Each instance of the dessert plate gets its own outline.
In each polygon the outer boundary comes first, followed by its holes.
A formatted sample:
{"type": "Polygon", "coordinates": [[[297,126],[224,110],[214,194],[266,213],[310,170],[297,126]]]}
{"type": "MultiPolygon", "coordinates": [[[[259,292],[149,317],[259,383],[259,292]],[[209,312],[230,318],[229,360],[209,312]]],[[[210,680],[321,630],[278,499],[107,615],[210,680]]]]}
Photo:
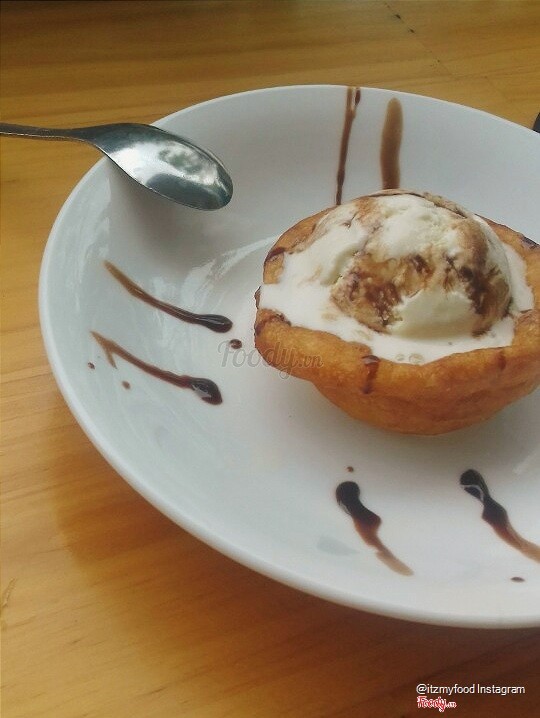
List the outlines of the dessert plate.
{"type": "Polygon", "coordinates": [[[440,624],[487,627],[531,626],[540,624],[540,563],[534,545],[540,545],[539,424],[538,394],[524,398],[485,424],[436,438],[389,434],[348,418],[307,384],[266,366],[253,348],[254,293],[260,284],[263,260],[275,237],[298,220],[335,203],[340,157],[343,201],[381,189],[386,171],[401,173],[401,187],[440,194],[540,241],[539,193],[540,137],[530,130],[476,110],[420,96],[369,88],[358,91],[339,86],[298,86],[255,91],[216,99],[173,114],[156,123],[213,151],[223,160],[234,181],[234,199],[225,209],[206,213],[169,203],[136,186],[102,160],[75,187],[56,220],[45,251],[40,280],[40,315],[45,344],[57,383],[78,422],[106,459],[137,491],[186,530],[245,565],[292,586],[333,601],[390,616],[440,624]],[[382,519],[377,531],[363,539],[335,497],[339,485],[341,499],[346,493],[382,519]],[[504,507],[514,531],[528,543],[519,545],[489,518],[493,501],[504,507]],[[197,313],[219,314],[233,321],[230,330],[225,319],[188,324],[161,302],[197,313]],[[460,485],[460,477],[470,469],[469,480],[482,476],[491,495],[460,485]],[[389,143],[381,170],[381,141],[389,143]]]}

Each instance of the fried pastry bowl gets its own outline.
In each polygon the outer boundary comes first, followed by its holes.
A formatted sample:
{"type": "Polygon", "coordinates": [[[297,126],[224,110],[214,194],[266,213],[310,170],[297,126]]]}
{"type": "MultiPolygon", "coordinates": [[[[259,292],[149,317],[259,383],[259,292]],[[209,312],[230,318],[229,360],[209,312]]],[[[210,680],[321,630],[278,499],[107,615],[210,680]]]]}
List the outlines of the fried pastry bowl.
{"type": "MultiPolygon", "coordinates": [[[[513,339],[509,345],[456,352],[422,364],[408,363],[375,356],[371,346],[360,341],[347,341],[330,332],[292,324],[284,314],[269,307],[261,307],[258,292],[255,328],[255,344],[264,361],[282,371],[309,381],[328,399],[351,416],[383,429],[412,434],[435,435],[459,429],[484,421],[503,408],[534,390],[540,382],[540,247],[508,227],[485,220],[503,243],[511,247],[524,262],[525,280],[532,292],[533,307],[515,317],[513,339]]],[[[331,210],[326,210],[301,221],[281,236],[268,254],[264,264],[263,287],[280,282],[286,255],[303,250],[317,226],[331,210]]]]}

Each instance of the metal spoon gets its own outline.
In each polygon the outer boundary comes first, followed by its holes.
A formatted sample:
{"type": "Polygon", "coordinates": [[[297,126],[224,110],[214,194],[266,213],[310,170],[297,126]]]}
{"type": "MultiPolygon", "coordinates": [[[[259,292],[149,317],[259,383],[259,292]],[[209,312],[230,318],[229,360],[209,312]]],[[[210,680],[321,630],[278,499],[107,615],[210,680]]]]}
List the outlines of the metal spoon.
{"type": "Polygon", "coordinates": [[[149,125],[130,123],[124,123],[69,129],[51,129],[5,123],[0,123],[0,135],[15,136],[42,139],[75,140],[93,145],[112,160],[128,175],[145,187],[171,200],[197,209],[210,210],[221,208],[230,202],[233,189],[231,179],[220,160],[208,151],[204,150],[185,139],[149,125]]]}

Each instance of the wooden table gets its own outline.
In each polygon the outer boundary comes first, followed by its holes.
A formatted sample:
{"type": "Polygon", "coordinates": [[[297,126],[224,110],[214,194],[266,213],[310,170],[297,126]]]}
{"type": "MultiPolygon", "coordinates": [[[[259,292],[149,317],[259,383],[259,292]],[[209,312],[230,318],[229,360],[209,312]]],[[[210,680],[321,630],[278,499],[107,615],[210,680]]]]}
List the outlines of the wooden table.
{"type": "MultiPolygon", "coordinates": [[[[152,508],[113,471],[86,438],[67,409],[53,381],[40,338],[36,292],[41,255],[50,226],[71,188],[98,157],[82,145],[2,141],[3,337],[3,438],[4,444],[2,614],[5,718],[250,718],[397,717],[418,715],[416,683],[524,685],[525,696],[458,696],[456,716],[538,715],[540,638],[535,630],[470,630],[428,626],[380,617],[337,606],[285,587],[232,562],[190,536],[152,508]]],[[[410,1],[197,1],[187,2],[5,2],[2,7],[2,106],[4,121],[60,126],[117,121],[151,121],[185,106],[223,94],[272,85],[321,82],[400,89],[469,104],[531,127],[540,107],[540,2],[410,1]]]]}

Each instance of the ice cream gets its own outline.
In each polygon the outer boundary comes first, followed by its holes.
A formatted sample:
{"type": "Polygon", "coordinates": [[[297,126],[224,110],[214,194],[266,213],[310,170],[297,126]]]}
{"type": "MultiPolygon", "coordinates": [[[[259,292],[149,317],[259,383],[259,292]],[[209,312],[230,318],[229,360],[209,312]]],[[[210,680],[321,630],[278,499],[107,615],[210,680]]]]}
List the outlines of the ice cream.
{"type": "Polygon", "coordinates": [[[515,250],[501,241],[485,220],[440,197],[396,190],[374,194],[337,207],[324,215],[305,239],[283,254],[283,266],[278,282],[261,286],[258,306],[280,312],[292,325],[332,333],[346,341],[359,342],[369,346],[374,355],[393,361],[421,364],[455,353],[482,348],[509,346],[512,342],[515,316],[533,307],[533,296],[525,278],[525,263],[515,250]]]}

